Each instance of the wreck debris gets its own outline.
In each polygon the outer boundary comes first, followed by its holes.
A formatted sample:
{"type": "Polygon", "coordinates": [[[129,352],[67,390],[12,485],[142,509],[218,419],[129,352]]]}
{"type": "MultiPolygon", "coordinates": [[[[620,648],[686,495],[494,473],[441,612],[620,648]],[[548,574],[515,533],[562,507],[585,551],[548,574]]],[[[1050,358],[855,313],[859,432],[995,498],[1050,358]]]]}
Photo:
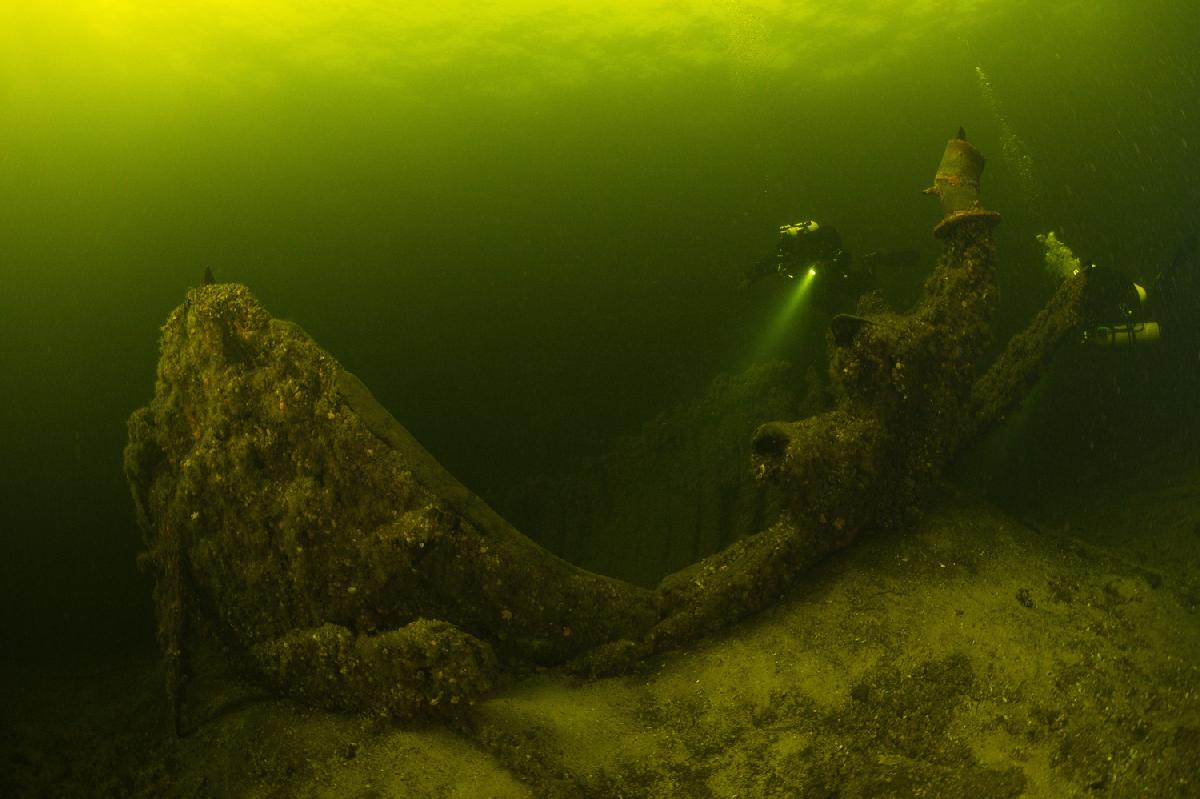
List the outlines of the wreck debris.
{"type": "Polygon", "coordinates": [[[637,654],[716,629],[774,601],[809,565],[852,542],[861,532],[899,526],[914,520],[924,495],[953,456],[1019,402],[1070,330],[1078,328],[1082,278],[1070,279],[1029,329],[1015,340],[984,378],[977,381],[977,364],[990,340],[990,320],[997,299],[995,250],[991,232],[1000,215],[982,207],[978,187],[985,160],[960,131],[947,144],[930,193],[940,198],[943,216],[933,233],[944,241],[943,252],[914,310],[904,315],[888,312],[874,295],[864,295],[856,316],[841,315],[832,321],[829,340],[834,409],[799,421],[764,423],[753,440],[755,471],[760,479],[782,485],[788,506],[774,525],[664,580],[659,589],[666,613],[637,654]]]}
{"type": "Polygon", "coordinates": [[[279,689],[318,703],[400,716],[466,704],[489,683],[494,664],[552,664],[616,638],[639,636],[656,618],[653,592],[575,568],[526,539],[456,481],[372,398],[368,390],[294,324],[272,318],[243,285],[225,283],[196,287],[165,324],[155,397],[131,416],[125,465],[156,581],[155,596],[160,638],[168,662],[168,691],[175,701],[182,682],[183,618],[194,608],[214,618],[220,631],[248,654],[279,689]],[[390,690],[371,688],[381,679],[407,681],[390,690]]]}
{"type": "Polygon", "coordinates": [[[192,290],[166,321],[154,398],[130,418],[125,468],[156,582],[155,599],[169,695],[176,713],[186,672],[187,618],[202,613],[280,690],[308,702],[399,717],[462,709],[490,687],[499,671],[565,663],[588,672],[613,672],[646,654],[727,624],[774,601],[809,565],[864,533],[908,523],[951,457],[1017,402],[1077,320],[1081,278],[1068,280],[1048,307],[981,381],[976,379],[996,298],[993,228],[1000,216],[982,207],[978,194],[983,158],[960,132],[947,146],[930,192],[942,201],[943,216],[935,231],[945,248],[913,312],[897,315],[866,294],[856,316],[835,320],[829,340],[834,409],[806,419],[761,425],[752,442],[755,475],[782,488],[780,515],[764,529],[664,579],[654,591],[581,570],[532,543],[444,470],[351,374],[294,324],[272,318],[243,285],[213,282],[192,290]]]}

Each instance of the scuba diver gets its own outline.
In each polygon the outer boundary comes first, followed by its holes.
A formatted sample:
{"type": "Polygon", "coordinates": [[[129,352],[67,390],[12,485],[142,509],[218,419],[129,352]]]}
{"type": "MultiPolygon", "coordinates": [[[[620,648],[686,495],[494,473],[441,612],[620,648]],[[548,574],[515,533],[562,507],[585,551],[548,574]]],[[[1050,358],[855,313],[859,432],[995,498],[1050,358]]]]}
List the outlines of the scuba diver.
{"type": "Polygon", "coordinates": [[[1086,267],[1052,232],[1037,237],[1046,249],[1045,260],[1049,270],[1065,278],[1086,268],[1088,275],[1082,310],[1084,325],[1083,341],[1102,347],[1121,347],[1156,342],[1161,339],[1183,347],[1200,348],[1200,245],[1196,234],[1192,234],[1176,251],[1171,261],[1158,272],[1149,291],[1114,268],[1092,264],[1086,267]]]}
{"type": "Polygon", "coordinates": [[[775,253],[761,259],[746,270],[742,287],[747,288],[765,278],[790,280],[811,279],[811,295],[814,302],[825,310],[832,312],[851,307],[860,295],[874,287],[876,269],[910,267],[917,264],[920,255],[915,251],[871,252],[855,263],[849,251],[843,248],[839,232],[832,226],[822,225],[812,219],[779,226],[775,253]]]}

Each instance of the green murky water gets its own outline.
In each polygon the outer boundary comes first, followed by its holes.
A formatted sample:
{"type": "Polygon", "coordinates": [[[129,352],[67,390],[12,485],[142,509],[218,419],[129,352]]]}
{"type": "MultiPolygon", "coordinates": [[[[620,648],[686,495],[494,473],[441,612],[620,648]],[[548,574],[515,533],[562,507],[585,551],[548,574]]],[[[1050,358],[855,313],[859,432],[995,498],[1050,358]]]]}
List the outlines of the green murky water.
{"type": "MultiPolygon", "coordinates": [[[[885,296],[907,303],[936,254],[934,201],[922,197],[945,141],[961,125],[989,158],[984,193],[1006,219],[1000,230],[1004,299],[996,326],[1002,339],[1023,325],[1051,291],[1033,234],[1053,229],[1084,258],[1148,283],[1200,221],[1197,6],[1184,2],[694,2],[437,4],[438,11],[379,2],[91,2],[4,5],[0,20],[0,332],[3,583],[5,629],[21,640],[117,643],[149,640],[147,589],[132,567],[138,541],[119,467],[126,415],[150,395],[158,325],[205,269],[250,286],[275,314],[294,319],[346,363],[451,471],[487,496],[528,475],[567,468],[758,356],[816,357],[826,316],[800,311],[791,339],[764,353],[760,343],[788,297],[766,285],[738,290],[745,267],[773,250],[778,225],[809,217],[837,226],[851,251],[918,249],[924,269],[878,275],[885,296]]],[[[1030,433],[1000,442],[978,480],[1004,497],[1028,488],[1021,474],[1081,473],[1080,463],[1144,464],[1168,441],[1196,443],[1195,362],[1152,353],[1105,364],[1085,359],[1064,367],[1025,422],[1030,433]]]]}

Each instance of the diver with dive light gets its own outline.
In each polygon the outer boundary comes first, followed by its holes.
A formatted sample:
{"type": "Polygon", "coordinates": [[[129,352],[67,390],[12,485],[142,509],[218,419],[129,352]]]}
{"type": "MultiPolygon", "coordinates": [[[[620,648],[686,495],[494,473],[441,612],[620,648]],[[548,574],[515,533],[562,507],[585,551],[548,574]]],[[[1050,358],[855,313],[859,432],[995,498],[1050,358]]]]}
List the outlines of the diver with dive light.
{"type": "MultiPolygon", "coordinates": [[[[1108,348],[1147,344],[1164,340],[1171,345],[1192,348],[1200,359],[1200,238],[1196,233],[1187,238],[1170,261],[1158,272],[1149,290],[1114,268],[1084,263],[1052,232],[1035,237],[1045,248],[1044,259],[1047,270],[1062,281],[1085,270],[1088,278],[1082,308],[1083,325],[1082,342],[1108,348]]],[[[842,321],[858,319],[845,313],[853,310],[857,298],[875,287],[876,270],[915,267],[920,255],[913,250],[872,252],[857,261],[843,246],[839,230],[811,219],[779,226],[775,251],[747,268],[741,287],[746,288],[764,279],[802,282],[813,303],[842,321]]]]}
{"type": "Polygon", "coordinates": [[[1083,342],[1102,347],[1127,347],[1164,341],[1173,345],[1200,347],[1200,264],[1197,235],[1190,236],[1176,252],[1171,261],[1158,272],[1149,290],[1113,268],[1094,264],[1086,266],[1051,232],[1036,237],[1045,249],[1045,262],[1048,270],[1064,279],[1086,269],[1088,281],[1083,300],[1083,342]]]}
{"type": "Polygon", "coordinates": [[[874,288],[876,269],[912,267],[918,263],[919,255],[916,251],[872,252],[855,262],[850,252],[843,248],[840,234],[835,227],[821,224],[814,220],[804,220],[779,226],[775,252],[747,268],[742,287],[746,288],[764,278],[781,278],[785,280],[811,279],[811,295],[814,302],[826,310],[833,312],[852,305],[860,295],[874,288]]]}

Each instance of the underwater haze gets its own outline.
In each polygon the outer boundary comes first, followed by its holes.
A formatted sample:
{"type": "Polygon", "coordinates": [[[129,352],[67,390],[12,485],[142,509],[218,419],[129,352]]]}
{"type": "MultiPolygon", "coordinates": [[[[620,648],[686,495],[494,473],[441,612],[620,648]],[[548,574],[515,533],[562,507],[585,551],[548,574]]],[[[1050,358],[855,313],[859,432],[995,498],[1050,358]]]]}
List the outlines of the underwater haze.
{"type": "MultiPolygon", "coordinates": [[[[910,302],[936,256],[936,203],[920,194],[959,125],[989,159],[982,192],[1001,214],[999,341],[1019,329],[1051,293],[1034,234],[1053,230],[1083,258],[1148,283],[1200,222],[1200,5],[1182,0],[759,2],[374,2],[69,0],[53,3],[5,3],[0,11],[0,320],[3,619],[10,657],[32,660],[51,650],[152,645],[149,586],[134,568],[140,541],[120,463],[127,415],[152,395],[159,326],[208,267],[219,280],[246,283],[274,315],[293,319],[368,385],[384,405],[458,478],[490,500],[530,476],[570,470],[654,416],[698,394],[716,376],[769,358],[821,351],[824,320],[811,314],[763,345],[786,300],[768,287],[739,288],[747,266],[773,250],[779,225],[810,218],[836,226],[852,251],[918,249],[923,270],[880,276],[883,292],[910,302]]],[[[1071,457],[1117,441],[1127,448],[1196,444],[1195,379],[1179,388],[1159,377],[1155,397],[1125,412],[1153,428],[1146,440],[1067,413],[1047,421],[1071,457]]],[[[1008,441],[977,480],[1007,497],[1028,485],[999,478],[1031,456],[1008,441]]],[[[1170,362],[1193,378],[1200,362],[1170,362]]]]}

